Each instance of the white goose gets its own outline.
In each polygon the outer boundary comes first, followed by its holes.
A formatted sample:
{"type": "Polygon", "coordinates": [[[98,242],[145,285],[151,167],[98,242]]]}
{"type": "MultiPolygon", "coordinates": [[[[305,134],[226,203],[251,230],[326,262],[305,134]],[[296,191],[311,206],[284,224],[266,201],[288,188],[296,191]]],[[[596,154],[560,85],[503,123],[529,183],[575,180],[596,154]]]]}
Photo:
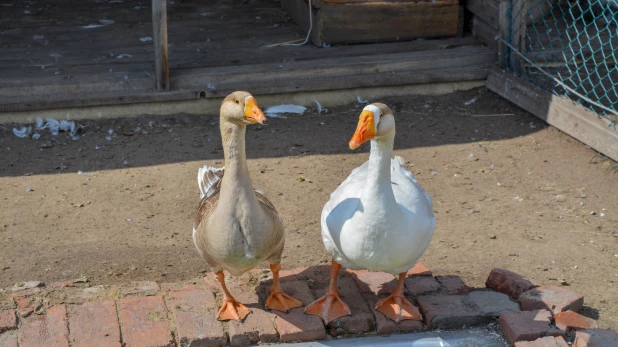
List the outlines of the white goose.
{"type": "Polygon", "coordinates": [[[322,237],[326,250],[333,256],[331,282],[326,294],[306,308],[305,313],[320,316],[326,323],[351,313],[348,307],[339,297],[337,287],[337,276],[341,266],[351,269],[363,269],[388,272],[398,277],[398,283],[390,295],[376,303],[376,309],[397,322],[406,319],[420,319],[420,312],[403,297],[404,282],[407,271],[413,267],[426,250],[432,238],[435,224],[431,198],[421,187],[410,172],[406,170],[404,160],[398,156],[391,160],[395,134],[395,120],[390,108],[380,102],[365,107],[361,114],[356,131],[349,144],[351,149],[355,149],[365,142],[371,139],[371,148],[369,160],[354,170],[348,177],[333,193],[323,209],[321,220],[322,237]]]}

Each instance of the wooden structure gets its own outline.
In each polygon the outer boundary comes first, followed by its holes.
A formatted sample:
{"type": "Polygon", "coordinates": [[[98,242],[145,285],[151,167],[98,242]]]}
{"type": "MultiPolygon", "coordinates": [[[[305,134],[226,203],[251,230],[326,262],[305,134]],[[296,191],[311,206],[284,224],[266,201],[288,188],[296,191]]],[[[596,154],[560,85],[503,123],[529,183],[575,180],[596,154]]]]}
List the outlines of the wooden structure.
{"type": "Polygon", "coordinates": [[[308,0],[281,0],[282,6],[306,33],[311,29],[310,39],[317,46],[336,44],[349,44],[406,41],[417,38],[455,37],[458,33],[458,23],[463,21],[459,19],[459,0],[327,0],[311,0],[312,12],[312,23],[308,22],[310,18],[308,0]]]}
{"type": "Polygon", "coordinates": [[[247,89],[256,95],[445,82],[476,81],[486,79],[490,64],[495,60],[495,53],[470,36],[437,40],[426,40],[319,48],[309,44],[302,46],[282,46],[276,44],[305,38],[305,34],[289,17],[277,1],[259,0],[242,3],[234,0],[176,1],[152,0],[151,5],[138,0],[86,0],[75,3],[63,0],[33,0],[3,5],[0,15],[0,45],[2,52],[0,70],[0,113],[59,108],[97,106],[221,97],[234,90],[247,89]]]}
{"type": "MultiPolygon", "coordinates": [[[[487,81],[487,88],[562,131],[612,159],[618,161],[618,131],[610,125],[609,120],[604,118],[565,97],[557,96],[517,76],[512,72],[502,69],[508,66],[513,71],[520,75],[531,67],[529,63],[505,44],[505,42],[539,66],[549,59],[540,53],[542,47],[552,46],[549,41],[557,38],[562,32],[554,32],[546,37],[539,37],[539,31],[550,34],[551,30],[527,30],[528,26],[552,10],[549,5],[533,6],[534,10],[524,16],[520,13],[510,17],[510,7],[515,4],[515,8],[525,8],[530,5],[524,0],[468,0],[467,7],[473,14],[473,32],[476,38],[498,51],[499,55],[498,63],[490,71],[487,81]],[[518,28],[517,35],[509,35],[510,26],[518,28]],[[498,36],[502,40],[495,40],[498,36]]],[[[589,50],[609,41],[603,41],[602,35],[590,35],[579,23],[563,30],[571,30],[583,36],[589,36],[594,38],[585,48],[589,50]]],[[[573,51],[566,50],[565,52],[546,52],[542,54],[553,54],[552,59],[564,62],[573,51]]],[[[582,49],[579,54],[590,54],[582,49]]],[[[543,4],[552,4],[549,0],[543,4]]]]}

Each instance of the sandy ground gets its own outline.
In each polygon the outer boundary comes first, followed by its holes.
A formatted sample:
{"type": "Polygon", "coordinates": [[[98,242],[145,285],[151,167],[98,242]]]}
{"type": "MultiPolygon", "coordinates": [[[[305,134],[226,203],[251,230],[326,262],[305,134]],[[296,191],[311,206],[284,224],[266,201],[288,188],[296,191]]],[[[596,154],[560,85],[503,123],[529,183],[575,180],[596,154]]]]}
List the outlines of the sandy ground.
{"type": "MultiPolygon", "coordinates": [[[[483,88],[444,96],[382,99],[394,108],[397,123],[396,154],[402,156],[419,181],[434,198],[437,226],[434,238],[422,261],[437,274],[458,274],[472,286],[482,286],[491,268],[500,267],[515,271],[546,284],[565,285],[586,295],[586,314],[599,320],[602,327],[618,328],[618,172],[614,162],[595,155],[592,150],[483,88]],[[475,97],[477,101],[469,105],[464,104],[475,97]]],[[[87,276],[92,284],[125,283],[132,280],[173,281],[194,278],[208,271],[191,243],[192,218],[199,199],[196,183],[197,168],[202,164],[222,165],[222,150],[216,115],[192,116],[182,115],[170,117],[143,116],[138,118],[81,122],[86,135],[74,142],[64,132],[54,138],[47,132],[38,140],[16,138],[12,133],[13,125],[0,125],[0,288],[25,280],[57,281],[87,276]],[[106,140],[110,128],[115,132],[106,140]]],[[[251,127],[247,133],[248,163],[255,187],[264,191],[276,206],[287,227],[287,240],[283,268],[312,265],[330,262],[321,242],[319,216],[328,196],[349,173],[368,158],[368,144],[353,153],[347,145],[355,127],[361,107],[354,103],[318,115],[314,109],[301,116],[272,120],[267,128],[251,127]]]]}

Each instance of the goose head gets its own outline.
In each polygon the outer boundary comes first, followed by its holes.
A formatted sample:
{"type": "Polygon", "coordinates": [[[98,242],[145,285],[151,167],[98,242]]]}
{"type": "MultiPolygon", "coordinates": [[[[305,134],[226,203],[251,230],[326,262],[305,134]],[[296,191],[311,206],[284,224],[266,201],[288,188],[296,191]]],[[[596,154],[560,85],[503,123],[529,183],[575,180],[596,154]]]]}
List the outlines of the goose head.
{"type": "Polygon", "coordinates": [[[238,125],[257,124],[265,125],[269,122],[258,106],[255,98],[250,93],[242,91],[236,91],[227,96],[223,101],[221,106],[220,113],[221,119],[238,125]]]}
{"type": "Polygon", "coordinates": [[[364,108],[359,117],[359,122],[352,138],[349,143],[349,147],[353,150],[358,148],[364,143],[370,140],[378,140],[384,136],[393,134],[395,129],[395,120],[391,110],[387,105],[380,103],[373,103],[364,108]]]}

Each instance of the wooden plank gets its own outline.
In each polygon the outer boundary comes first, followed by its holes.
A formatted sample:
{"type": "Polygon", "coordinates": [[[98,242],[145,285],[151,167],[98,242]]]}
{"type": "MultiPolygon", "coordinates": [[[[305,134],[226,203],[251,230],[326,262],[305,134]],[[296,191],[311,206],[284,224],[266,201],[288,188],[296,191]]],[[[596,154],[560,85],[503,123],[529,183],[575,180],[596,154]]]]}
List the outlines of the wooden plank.
{"type": "Polygon", "coordinates": [[[491,69],[487,81],[487,88],[500,95],[520,107],[601,153],[618,162],[618,132],[610,127],[608,119],[600,118],[594,112],[574,103],[569,99],[557,96],[537,87],[522,79],[515,76],[511,73],[498,69],[491,69]]]}
{"type": "Polygon", "coordinates": [[[501,40],[498,43],[498,66],[505,68],[507,63],[507,58],[511,50],[503,43],[508,42],[510,17],[509,14],[509,9],[511,5],[511,0],[501,1],[499,8],[500,12],[499,19],[499,35],[501,40]]]}
{"type": "Polygon", "coordinates": [[[500,6],[501,0],[467,0],[466,7],[474,14],[475,18],[477,17],[482,20],[490,26],[497,30],[499,29],[500,15],[500,6]]]}
{"type": "MultiPolygon", "coordinates": [[[[494,52],[486,47],[461,47],[445,50],[352,57],[319,61],[302,61],[285,64],[282,68],[279,63],[199,69],[180,71],[172,77],[172,84],[184,92],[157,92],[153,89],[137,93],[128,93],[117,86],[118,90],[114,93],[65,94],[65,98],[59,98],[57,94],[52,95],[52,99],[27,94],[28,90],[24,90],[21,98],[0,98],[0,112],[19,111],[37,109],[120,104],[155,101],[195,99],[199,94],[208,97],[221,97],[234,90],[246,89],[257,95],[297,92],[334,90],[352,88],[391,86],[430,83],[482,80],[486,78],[489,65],[494,61],[494,52]]],[[[95,90],[99,84],[93,83],[87,90],[95,90]]],[[[79,90],[80,84],[72,85],[73,91],[79,90]]],[[[45,87],[49,90],[55,89],[54,85],[45,87]]],[[[147,80],[140,82],[142,88],[147,80]]],[[[43,88],[37,85],[29,88],[43,88]]]]}
{"type": "Polygon", "coordinates": [[[433,2],[365,2],[349,4],[327,3],[323,1],[319,12],[322,41],[329,44],[346,43],[368,43],[407,40],[418,38],[450,37],[457,36],[459,8],[458,0],[437,0],[433,2]]]}
{"type": "Polygon", "coordinates": [[[159,91],[163,90],[167,91],[170,89],[169,72],[168,42],[167,31],[167,17],[166,0],[152,0],[152,13],[153,35],[153,39],[155,59],[155,65],[156,87],[159,91]]]}
{"type": "Polygon", "coordinates": [[[477,39],[496,51],[498,50],[498,43],[494,38],[499,35],[498,30],[494,28],[489,24],[482,20],[480,17],[474,16],[472,24],[472,30],[473,34],[477,39]]]}

